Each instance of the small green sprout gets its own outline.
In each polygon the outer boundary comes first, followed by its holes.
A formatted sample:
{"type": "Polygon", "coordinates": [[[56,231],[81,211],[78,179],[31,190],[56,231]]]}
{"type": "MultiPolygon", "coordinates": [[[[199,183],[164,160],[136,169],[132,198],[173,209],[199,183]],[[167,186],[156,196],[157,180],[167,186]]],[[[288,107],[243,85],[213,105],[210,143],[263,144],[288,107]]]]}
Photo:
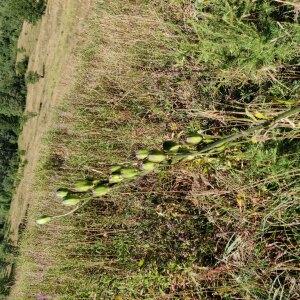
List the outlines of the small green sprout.
{"type": "Polygon", "coordinates": [[[65,188],[59,188],[56,193],[57,197],[62,198],[66,197],[69,193],[69,190],[65,188]]]}
{"type": "Polygon", "coordinates": [[[93,181],[89,180],[79,180],[81,181],[77,181],[74,186],[76,191],[79,192],[86,192],[92,189],[93,185],[93,181]]]}
{"type": "Polygon", "coordinates": [[[138,151],[137,151],[136,155],[137,159],[141,160],[146,159],[149,155],[149,150],[143,149],[138,151]]]}
{"type": "Polygon", "coordinates": [[[68,206],[72,206],[76,205],[82,201],[83,200],[79,197],[74,195],[69,195],[71,196],[68,196],[64,198],[62,203],[64,204],[62,205],[68,206]]]}
{"type": "Polygon", "coordinates": [[[137,169],[131,168],[125,168],[121,170],[121,174],[124,179],[133,179],[139,175],[139,171],[137,169]]]}
{"type": "Polygon", "coordinates": [[[175,164],[180,162],[181,161],[189,161],[194,160],[197,156],[197,154],[196,153],[188,152],[181,152],[176,155],[177,156],[172,157],[171,164],[175,164]]]}
{"type": "Polygon", "coordinates": [[[110,171],[112,174],[117,173],[119,173],[122,168],[121,166],[112,166],[110,170],[110,171]]]}
{"type": "Polygon", "coordinates": [[[36,220],[36,224],[41,225],[43,225],[50,222],[52,219],[52,217],[44,215],[44,216],[41,217],[36,220]]]}
{"type": "Polygon", "coordinates": [[[156,163],[149,161],[145,161],[147,162],[143,163],[142,168],[144,171],[149,172],[153,171],[156,167],[156,163]]]}
{"type": "Polygon", "coordinates": [[[196,133],[192,133],[194,134],[191,134],[187,137],[186,142],[191,145],[196,145],[200,143],[203,139],[203,138],[200,134],[196,133]]]}
{"type": "Polygon", "coordinates": [[[92,184],[93,182],[93,186],[95,186],[99,184],[100,182],[100,180],[96,179],[97,180],[93,180],[92,184]]]}
{"type": "Polygon", "coordinates": [[[149,162],[160,163],[166,160],[167,156],[162,151],[158,150],[154,150],[152,151],[151,151],[148,157],[149,162]]]}
{"type": "Polygon", "coordinates": [[[93,195],[96,197],[98,197],[106,195],[110,190],[110,189],[107,185],[101,184],[97,186],[96,186],[93,192],[93,195]]]}
{"type": "Polygon", "coordinates": [[[179,150],[180,146],[179,144],[178,144],[173,141],[169,140],[168,140],[164,142],[163,145],[163,149],[166,151],[175,152],[179,150]]]}
{"type": "Polygon", "coordinates": [[[122,181],[123,181],[124,178],[120,175],[118,174],[114,174],[110,176],[109,179],[109,183],[113,184],[120,183],[122,181]]]}
{"type": "Polygon", "coordinates": [[[215,138],[215,137],[207,135],[205,136],[203,136],[203,142],[206,143],[210,143],[214,142],[215,138]]]}

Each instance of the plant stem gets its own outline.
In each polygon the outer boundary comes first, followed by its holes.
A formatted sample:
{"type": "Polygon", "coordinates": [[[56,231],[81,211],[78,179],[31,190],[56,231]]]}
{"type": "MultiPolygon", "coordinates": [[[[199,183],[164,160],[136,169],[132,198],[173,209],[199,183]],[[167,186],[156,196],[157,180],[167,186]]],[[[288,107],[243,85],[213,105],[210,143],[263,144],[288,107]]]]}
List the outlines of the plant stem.
{"type": "MultiPolygon", "coordinates": [[[[258,125],[252,127],[247,130],[237,133],[216,141],[207,145],[201,149],[197,151],[193,151],[186,154],[174,154],[174,156],[178,155],[182,156],[182,158],[186,157],[193,156],[192,160],[198,156],[209,153],[209,151],[213,150],[229,142],[234,141],[240,138],[245,137],[252,133],[256,131],[264,128],[268,128],[272,126],[282,119],[289,117],[300,112],[300,105],[294,108],[279,115],[270,120],[265,121],[258,125]]],[[[51,217],[54,219],[57,219],[65,217],[72,214],[81,208],[94,198],[89,196],[89,198],[85,198],[82,204],[77,206],[76,208],[64,214],[59,215],[51,217]]],[[[152,172],[144,171],[141,172],[139,177],[142,177],[147,174],[152,172]]],[[[157,164],[157,165],[159,169],[159,164],[157,164]]],[[[115,186],[118,187],[118,185],[115,186]]]]}
{"type": "Polygon", "coordinates": [[[229,136],[225,138],[219,140],[210,144],[209,144],[198,151],[196,151],[200,154],[202,154],[225,144],[226,143],[236,140],[240,138],[245,137],[256,131],[261,129],[270,127],[279,121],[283,119],[291,116],[300,112],[300,105],[299,105],[290,110],[287,111],[277,116],[270,120],[268,120],[260,124],[250,128],[249,129],[229,136]]]}
{"type": "Polygon", "coordinates": [[[91,200],[92,200],[92,196],[91,198],[87,198],[82,204],[77,206],[77,207],[70,211],[66,213],[59,215],[53,216],[52,219],[59,219],[65,217],[74,213],[78,210],[84,206],[91,200]]]}

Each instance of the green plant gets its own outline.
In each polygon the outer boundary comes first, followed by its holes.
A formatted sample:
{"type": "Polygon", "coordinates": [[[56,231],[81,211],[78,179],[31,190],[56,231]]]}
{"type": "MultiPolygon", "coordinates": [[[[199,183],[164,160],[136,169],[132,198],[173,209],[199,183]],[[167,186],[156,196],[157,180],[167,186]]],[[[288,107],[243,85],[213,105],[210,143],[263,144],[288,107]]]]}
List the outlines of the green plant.
{"type": "Polygon", "coordinates": [[[38,82],[41,77],[42,76],[37,73],[38,72],[33,71],[29,71],[26,76],[26,83],[29,84],[34,84],[38,82]]]}
{"type": "Polygon", "coordinates": [[[100,180],[96,179],[87,179],[76,182],[73,189],[59,188],[57,192],[58,197],[63,199],[62,204],[68,206],[78,206],[68,213],[51,217],[47,216],[43,216],[37,220],[37,224],[42,225],[47,223],[52,220],[67,216],[75,212],[95,197],[103,196],[107,194],[114,188],[119,187],[119,183],[129,182],[139,177],[141,177],[153,171],[158,170],[163,167],[183,161],[189,161],[198,159],[204,156],[208,156],[218,154],[231,146],[230,143],[241,138],[247,138],[253,133],[263,130],[267,130],[282,120],[300,112],[300,106],[298,106],[281,114],[272,119],[264,121],[260,124],[249,128],[249,129],[229,136],[224,138],[220,138],[214,142],[207,142],[202,145],[199,144],[205,139],[201,134],[197,133],[190,134],[186,139],[186,144],[180,144],[173,141],[167,141],[163,143],[163,150],[138,150],[136,156],[143,162],[137,167],[132,167],[114,166],[111,170],[111,174],[109,178],[100,180]],[[196,149],[190,147],[189,145],[196,146],[196,149]]]}
{"type": "Polygon", "coordinates": [[[180,55],[177,60],[184,61],[191,57],[198,63],[207,65],[210,71],[215,74],[216,80],[227,81],[236,84],[243,82],[261,82],[276,73],[284,61],[287,64],[297,58],[299,54],[297,47],[297,38],[300,34],[297,22],[293,22],[293,19],[289,20],[289,13],[292,13],[293,7],[287,5],[280,11],[280,4],[275,1],[255,1],[245,0],[241,1],[231,0],[216,0],[212,1],[197,1],[195,18],[189,20],[189,24],[194,33],[194,37],[193,41],[187,39],[182,41],[180,55]],[[277,19],[286,17],[280,26],[277,19]]]}
{"type": "MultiPolygon", "coordinates": [[[[53,192],[59,185],[73,191],[74,184],[79,178],[98,179],[100,199],[95,197],[70,218],[59,219],[42,228],[29,225],[22,241],[17,284],[24,299],[34,298],[38,293],[64,299],[90,298],[113,299],[118,296],[127,299],[275,299],[282,295],[287,299],[298,299],[297,280],[297,232],[293,220],[297,212],[297,176],[299,151],[295,147],[299,138],[298,117],[284,119],[267,130],[261,129],[244,139],[234,140],[213,150],[207,155],[184,162],[180,157],[203,146],[264,122],[261,114],[269,119],[298,104],[298,68],[289,61],[287,72],[280,68],[270,76],[256,77],[258,83],[243,81],[243,77],[225,71],[222,79],[217,75],[223,72],[212,60],[200,64],[180,41],[187,41],[200,51],[202,41],[195,36],[191,21],[208,23],[206,19],[198,18],[195,3],[203,5],[215,4],[213,15],[228,8],[211,1],[170,1],[153,0],[142,6],[139,1],[99,2],[88,28],[90,41],[84,48],[79,58],[82,62],[74,88],[64,104],[57,128],[50,133],[35,185],[37,190],[27,218],[31,220],[45,211],[54,216],[61,214],[65,208],[53,192]],[[178,152],[180,163],[168,164],[148,161],[136,163],[129,152],[142,148],[167,151],[176,149],[177,145],[185,147],[178,152]],[[108,169],[115,164],[125,168],[151,171],[160,170],[130,181],[124,179],[107,190],[109,176],[121,168],[108,169]],[[200,145],[183,144],[181,137],[184,130],[200,133],[203,138],[200,145]],[[166,139],[171,142],[159,147],[161,141],[166,139]],[[37,284],[33,278],[42,278],[37,284]]],[[[289,35],[292,10],[276,1],[269,2],[278,12],[276,21],[289,35]]],[[[255,25],[269,13],[258,13],[264,1],[247,1],[254,9],[251,19],[255,25]]],[[[224,65],[237,66],[238,75],[245,74],[242,63],[219,56],[224,65]]],[[[251,60],[254,52],[256,62],[266,54],[249,50],[246,60],[251,60]]],[[[221,49],[231,47],[224,38],[217,47],[221,49]]],[[[145,160],[150,151],[144,151],[138,154],[145,160]]],[[[122,179],[122,174],[114,174],[113,181],[122,179]]],[[[245,1],[234,1],[236,10],[245,1]]],[[[216,26],[215,21],[210,23],[211,31],[216,26]]],[[[287,61],[278,64],[284,66],[287,61]]]]}
{"type": "MultiPolygon", "coordinates": [[[[0,273],[0,296],[8,294],[10,285],[12,280],[9,270],[14,261],[11,258],[11,248],[2,246],[9,244],[8,238],[4,231],[8,231],[7,216],[14,189],[18,181],[18,170],[19,166],[18,147],[18,138],[22,125],[22,116],[25,105],[26,95],[27,92],[25,75],[27,70],[28,60],[26,56],[21,61],[17,61],[17,52],[24,52],[24,49],[17,49],[18,39],[24,20],[35,22],[39,19],[45,8],[45,1],[37,1],[9,0],[7,1],[0,1],[0,42],[1,46],[0,55],[0,121],[0,215],[1,232],[1,238],[0,243],[2,260],[0,268],[4,271],[0,273]]],[[[29,77],[29,81],[35,79],[29,77]]]]}
{"type": "Polygon", "coordinates": [[[35,23],[40,19],[44,12],[46,8],[46,1],[44,0],[8,0],[8,4],[10,8],[10,12],[18,18],[20,18],[28,21],[32,23],[35,23]]]}

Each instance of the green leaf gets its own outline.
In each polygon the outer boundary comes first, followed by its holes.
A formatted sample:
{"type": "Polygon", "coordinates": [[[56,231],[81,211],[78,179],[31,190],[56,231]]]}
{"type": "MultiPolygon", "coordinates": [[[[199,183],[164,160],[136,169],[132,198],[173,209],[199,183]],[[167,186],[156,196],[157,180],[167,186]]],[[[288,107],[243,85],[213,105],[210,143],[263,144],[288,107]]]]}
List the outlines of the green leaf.
{"type": "Polygon", "coordinates": [[[183,156],[183,161],[190,161],[194,160],[197,156],[197,154],[187,154],[184,158],[183,156]]]}
{"type": "Polygon", "coordinates": [[[233,251],[237,249],[237,247],[241,244],[242,240],[243,239],[239,236],[237,236],[234,240],[234,236],[232,236],[228,242],[225,248],[224,253],[224,258],[227,258],[233,251]]]}
{"type": "Polygon", "coordinates": [[[207,143],[211,143],[215,141],[216,137],[215,136],[205,135],[203,137],[203,142],[207,143]]]}
{"type": "Polygon", "coordinates": [[[168,140],[164,142],[163,145],[163,149],[166,151],[174,152],[178,151],[178,150],[180,147],[180,145],[179,145],[173,141],[169,140],[168,140]]]}
{"type": "Polygon", "coordinates": [[[99,184],[100,182],[100,180],[96,179],[98,180],[93,180],[92,184],[93,182],[93,186],[95,186],[99,184]]]}
{"type": "Polygon", "coordinates": [[[167,158],[165,154],[164,153],[164,152],[158,150],[155,150],[151,151],[148,157],[148,160],[151,162],[158,163],[163,162],[167,158]]]}
{"type": "Polygon", "coordinates": [[[215,148],[216,151],[220,152],[224,151],[227,147],[228,146],[225,142],[225,144],[223,144],[215,148]]]}
{"type": "Polygon", "coordinates": [[[122,167],[120,166],[112,166],[110,170],[110,171],[112,174],[117,173],[121,170],[122,167]]]}
{"type": "Polygon", "coordinates": [[[254,144],[256,144],[260,141],[256,138],[258,137],[254,135],[254,136],[251,137],[251,142],[254,144]]]}
{"type": "Polygon", "coordinates": [[[246,108],[245,110],[245,114],[251,119],[256,122],[257,122],[257,120],[255,116],[246,108]]]}
{"type": "Polygon", "coordinates": [[[70,191],[68,189],[64,188],[59,188],[56,193],[57,197],[62,198],[66,197],[69,193],[70,191]]]}
{"type": "Polygon", "coordinates": [[[147,162],[143,163],[142,168],[144,171],[149,172],[153,171],[156,167],[156,164],[154,162],[146,161],[147,162]]]}
{"type": "Polygon", "coordinates": [[[36,223],[39,225],[43,225],[51,221],[52,219],[52,217],[44,215],[44,216],[41,217],[36,220],[36,223]]]}
{"type": "Polygon", "coordinates": [[[99,184],[101,185],[96,186],[93,192],[94,196],[98,197],[106,195],[110,190],[111,189],[107,186],[103,184],[99,184]]]}
{"type": "Polygon", "coordinates": [[[141,267],[145,264],[145,260],[143,259],[141,259],[138,264],[139,267],[141,267]]]}
{"type": "Polygon", "coordinates": [[[125,168],[121,170],[121,174],[123,178],[128,179],[132,179],[138,176],[139,175],[139,171],[137,169],[131,168],[125,168]]]}
{"type": "Polygon", "coordinates": [[[72,206],[76,205],[82,201],[80,197],[79,199],[79,197],[74,195],[69,195],[71,196],[67,196],[66,199],[65,197],[62,203],[64,204],[62,205],[68,206],[72,206]]]}
{"type": "Polygon", "coordinates": [[[148,157],[149,153],[149,150],[145,149],[143,149],[138,151],[137,151],[136,155],[137,159],[142,160],[148,157]]]}
{"type": "Polygon", "coordinates": [[[109,178],[109,182],[113,184],[115,183],[119,183],[119,182],[123,181],[124,178],[120,175],[118,174],[114,174],[113,176],[112,174],[109,178]]]}
{"type": "Polygon", "coordinates": [[[258,119],[268,120],[269,118],[267,116],[260,112],[256,112],[255,111],[254,116],[258,119]]]}
{"type": "Polygon", "coordinates": [[[196,154],[192,153],[189,149],[185,148],[180,148],[177,154],[172,160],[172,164],[178,163],[178,162],[182,160],[185,161],[193,160],[195,158],[196,154]]]}
{"type": "Polygon", "coordinates": [[[188,144],[195,145],[199,144],[203,139],[202,135],[201,135],[197,133],[192,133],[194,134],[190,134],[187,138],[186,141],[188,144]]]}
{"type": "Polygon", "coordinates": [[[92,190],[93,185],[93,181],[89,180],[79,180],[81,181],[77,181],[74,186],[75,186],[75,190],[79,192],[86,192],[90,190],[91,188],[92,190]]]}
{"type": "Polygon", "coordinates": [[[289,106],[297,104],[298,101],[296,100],[287,100],[279,99],[275,99],[276,102],[283,104],[287,106],[289,106]]]}

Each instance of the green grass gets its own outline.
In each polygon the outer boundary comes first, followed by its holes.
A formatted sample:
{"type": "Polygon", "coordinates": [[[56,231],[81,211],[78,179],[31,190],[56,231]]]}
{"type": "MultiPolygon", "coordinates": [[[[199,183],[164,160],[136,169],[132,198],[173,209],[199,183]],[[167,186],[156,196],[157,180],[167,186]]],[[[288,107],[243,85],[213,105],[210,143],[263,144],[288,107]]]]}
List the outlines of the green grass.
{"type": "Polygon", "coordinates": [[[245,129],[259,121],[258,112],[270,117],[288,109],[299,97],[299,75],[296,62],[299,57],[299,24],[291,20],[292,7],[264,1],[235,1],[215,0],[195,6],[192,1],[156,1],[152,3],[123,1],[122,5],[97,2],[85,33],[85,44],[77,54],[81,64],[72,90],[58,114],[57,125],[46,139],[44,153],[37,176],[37,198],[30,206],[27,228],[22,238],[15,288],[11,299],[33,299],[37,295],[46,295],[64,299],[298,299],[300,291],[297,285],[299,256],[299,115],[281,123],[282,127],[256,133],[254,138],[232,144],[220,154],[173,166],[158,173],[150,174],[113,192],[108,196],[94,201],[71,217],[39,228],[33,222],[41,214],[57,214],[64,211],[55,195],[55,189],[61,186],[70,187],[76,180],[89,176],[98,178],[107,176],[110,166],[124,162],[135,162],[134,152],[142,147],[155,148],[168,138],[182,139],[185,134],[197,130],[215,136],[222,136],[245,129]]]}

